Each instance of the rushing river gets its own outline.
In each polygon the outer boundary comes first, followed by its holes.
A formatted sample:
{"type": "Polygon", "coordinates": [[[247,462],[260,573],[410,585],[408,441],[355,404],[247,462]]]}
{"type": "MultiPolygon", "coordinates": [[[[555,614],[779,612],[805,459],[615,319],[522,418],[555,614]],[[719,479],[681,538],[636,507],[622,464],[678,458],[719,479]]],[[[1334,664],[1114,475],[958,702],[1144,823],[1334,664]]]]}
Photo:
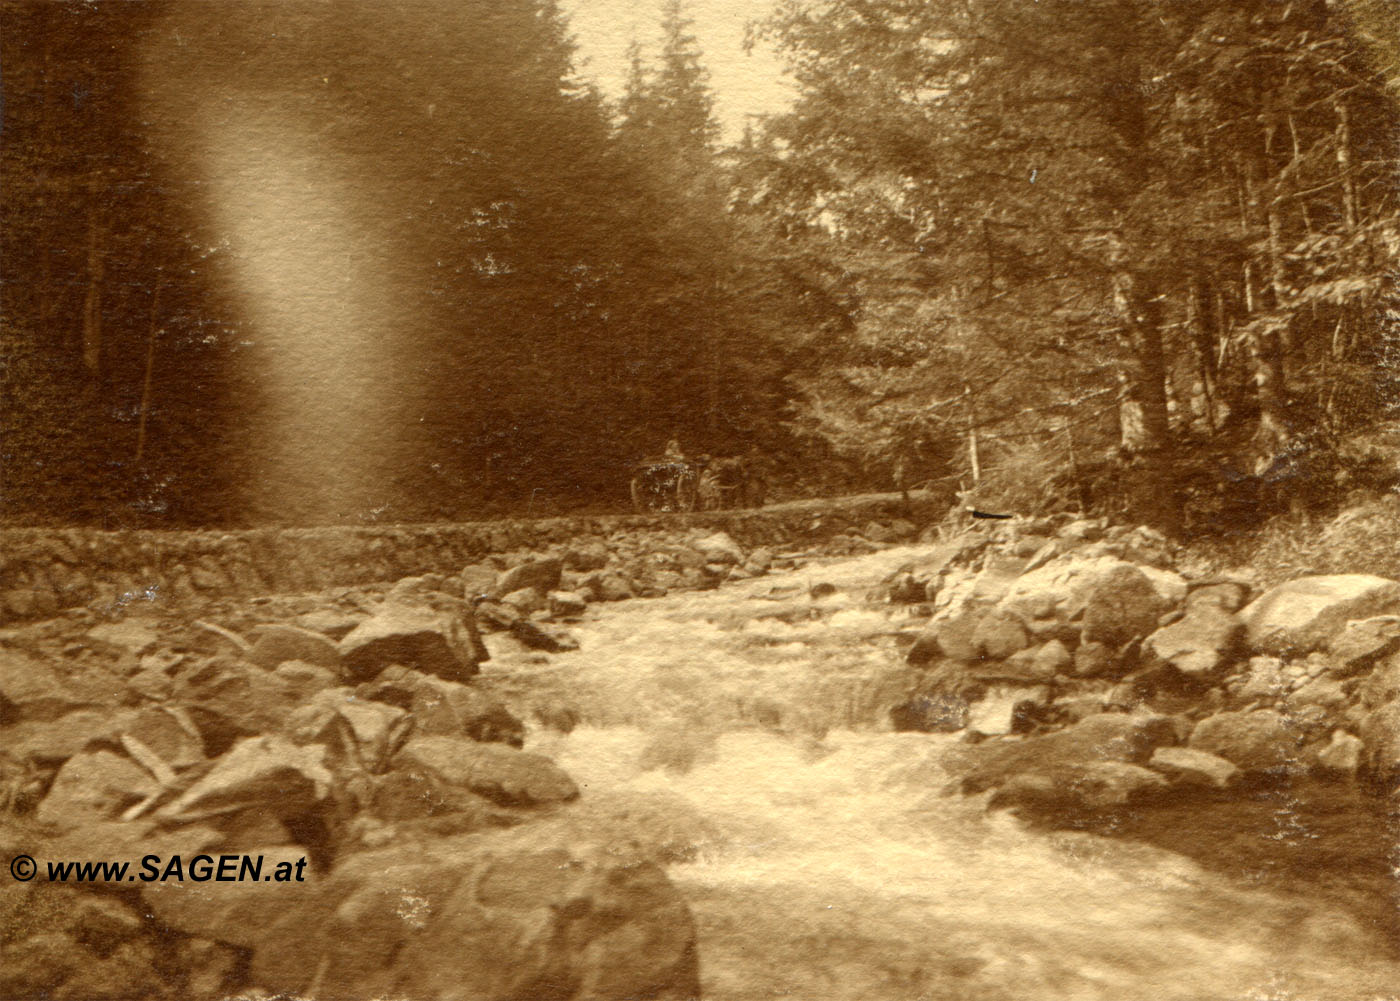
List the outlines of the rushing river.
{"type": "MultiPolygon", "coordinates": [[[[1248,877],[1241,867],[1201,864],[1195,832],[1174,852],[1169,828],[1142,832],[1145,840],[1033,830],[1005,813],[987,813],[982,800],[942,794],[949,778],[942,764],[956,737],[889,732],[887,714],[908,681],[892,635],[901,621],[861,601],[866,590],[917,551],[889,551],[695,593],[605,607],[575,629],[583,648],[540,665],[507,656],[488,667],[502,689],[539,700],[544,692],[576,708],[583,722],[566,736],[541,728],[530,744],[556,757],[584,788],[581,810],[620,842],[640,840],[674,860],[669,870],[696,912],[705,997],[736,1000],[1079,999],[1121,1001],[1393,998],[1400,992],[1400,961],[1382,926],[1347,897],[1248,877]],[[808,588],[821,581],[837,591],[815,600],[808,588]]],[[[1359,896],[1394,908],[1392,875],[1377,869],[1359,896]]],[[[1229,825],[1231,803],[1199,808],[1229,825]]]]}

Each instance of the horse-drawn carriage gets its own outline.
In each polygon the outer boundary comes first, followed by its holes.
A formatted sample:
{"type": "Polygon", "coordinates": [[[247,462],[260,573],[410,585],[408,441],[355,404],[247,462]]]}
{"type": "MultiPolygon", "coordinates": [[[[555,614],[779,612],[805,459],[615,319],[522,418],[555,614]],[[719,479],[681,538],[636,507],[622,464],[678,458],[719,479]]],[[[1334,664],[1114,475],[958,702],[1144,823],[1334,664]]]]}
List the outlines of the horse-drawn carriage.
{"type": "Polygon", "coordinates": [[[762,506],[766,492],[766,481],[756,462],[739,457],[713,458],[704,455],[691,460],[675,450],[669,449],[662,457],[643,460],[634,467],[630,488],[634,507],[638,513],[672,511],[712,510],[762,506]]]}
{"type": "Polygon", "coordinates": [[[662,457],[642,460],[634,466],[630,487],[634,508],[639,513],[651,512],[692,511],[697,507],[698,487],[702,470],[699,464],[683,457],[668,455],[662,457]]]}

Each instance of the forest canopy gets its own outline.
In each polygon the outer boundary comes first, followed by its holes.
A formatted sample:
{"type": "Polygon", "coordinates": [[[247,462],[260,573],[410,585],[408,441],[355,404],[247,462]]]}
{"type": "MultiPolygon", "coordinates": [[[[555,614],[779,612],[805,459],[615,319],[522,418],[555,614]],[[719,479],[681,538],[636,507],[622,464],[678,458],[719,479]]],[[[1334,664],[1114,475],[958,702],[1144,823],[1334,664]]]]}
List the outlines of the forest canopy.
{"type": "Polygon", "coordinates": [[[799,99],[726,147],[714,120],[704,61],[681,0],[665,4],[660,54],[634,52],[625,95],[610,102],[580,76],[566,20],[551,0],[411,5],[5,2],[3,161],[3,517],[116,526],[464,518],[490,512],[622,505],[631,466],[675,437],[694,453],[771,455],[788,492],[922,486],[1023,509],[1060,504],[1123,511],[1173,529],[1207,529],[1233,517],[1391,483],[1400,353],[1395,279],[1400,240],[1394,16],[1383,0],[1039,0],[784,0],[755,30],[787,57],[799,99]]]}

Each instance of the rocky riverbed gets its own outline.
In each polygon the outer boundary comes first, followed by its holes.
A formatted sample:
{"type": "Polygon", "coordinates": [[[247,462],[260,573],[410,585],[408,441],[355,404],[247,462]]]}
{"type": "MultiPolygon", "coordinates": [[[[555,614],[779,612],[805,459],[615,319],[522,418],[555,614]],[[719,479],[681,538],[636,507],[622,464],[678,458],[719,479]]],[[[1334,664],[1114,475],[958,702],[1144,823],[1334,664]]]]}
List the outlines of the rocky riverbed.
{"type": "Polygon", "coordinates": [[[746,544],[703,526],[634,548],[566,543],[434,573],[301,594],[269,593],[202,602],[197,613],[150,602],[79,608],[0,633],[0,725],[5,807],[0,848],[38,860],[38,879],[0,883],[0,997],[216,997],[263,992],[325,997],[500,998],[924,998],[1382,998],[1400,981],[1392,801],[1400,736],[1400,584],[1354,574],[1262,588],[1245,576],[1219,578],[1149,531],[1059,518],[912,542],[918,526],[889,520],[827,539],[826,551],[746,544]],[[306,860],[301,883],[115,879],[63,886],[46,878],[51,860],[138,861],[148,854],[306,860]]]}

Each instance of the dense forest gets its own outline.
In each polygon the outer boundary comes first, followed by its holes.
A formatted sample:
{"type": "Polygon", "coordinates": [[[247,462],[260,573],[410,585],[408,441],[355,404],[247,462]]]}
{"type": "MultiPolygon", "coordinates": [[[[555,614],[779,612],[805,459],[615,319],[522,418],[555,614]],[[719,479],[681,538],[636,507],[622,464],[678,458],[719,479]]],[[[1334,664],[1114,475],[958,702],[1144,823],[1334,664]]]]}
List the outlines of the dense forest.
{"type": "Polygon", "coordinates": [[[800,92],[792,111],[753,123],[738,144],[720,142],[701,52],[680,0],[665,3],[659,54],[634,53],[625,95],[611,102],[579,75],[566,21],[552,0],[383,5],[4,2],[3,71],[3,484],[4,520],[130,526],[462,518],[493,512],[622,507],[632,464],[676,438],[692,453],[766,455],[788,492],[925,487],[1020,511],[1060,504],[1128,513],[1177,531],[1204,531],[1394,483],[1400,352],[1397,15],[1389,0],[981,0],[784,0],[752,31],[784,52],[800,92]]]}

